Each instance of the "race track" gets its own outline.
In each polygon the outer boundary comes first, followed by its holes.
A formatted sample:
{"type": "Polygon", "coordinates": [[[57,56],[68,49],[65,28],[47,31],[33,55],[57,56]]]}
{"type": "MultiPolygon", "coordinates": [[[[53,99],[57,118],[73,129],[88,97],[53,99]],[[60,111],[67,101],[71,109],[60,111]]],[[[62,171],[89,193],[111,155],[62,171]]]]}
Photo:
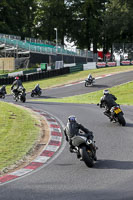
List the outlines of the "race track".
{"type": "MultiPolygon", "coordinates": [[[[88,168],[84,163],[84,162],[77,159],[75,154],[69,152],[68,144],[63,140],[62,146],[55,156],[42,168],[29,175],[0,186],[0,199],[3,200],[74,200],[118,200],[133,200],[133,123],[133,119],[132,115],[133,111],[133,106],[120,106],[125,113],[125,117],[127,124],[125,128],[117,124],[110,123],[106,116],[104,116],[101,109],[95,105],[71,104],[60,103],[40,102],[31,102],[27,100],[24,106],[34,109],[39,109],[47,112],[56,117],[63,127],[67,121],[67,117],[72,114],[76,115],[77,120],[93,131],[97,146],[99,147],[97,154],[98,160],[93,168],[88,168]]],[[[128,72],[126,73],[122,73],[104,78],[97,79],[94,87],[85,88],[83,83],[61,88],[56,88],[44,91],[44,96],[48,98],[53,97],[71,96],[77,94],[84,93],[101,89],[126,82],[131,81],[133,76],[133,72],[128,72]]]]}

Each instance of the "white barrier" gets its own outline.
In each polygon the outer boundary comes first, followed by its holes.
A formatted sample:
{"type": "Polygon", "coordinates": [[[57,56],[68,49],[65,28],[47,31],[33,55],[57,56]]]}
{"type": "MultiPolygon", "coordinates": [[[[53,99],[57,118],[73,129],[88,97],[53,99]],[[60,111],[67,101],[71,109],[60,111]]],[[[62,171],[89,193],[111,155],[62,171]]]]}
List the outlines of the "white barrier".
{"type": "Polygon", "coordinates": [[[8,77],[9,77],[22,76],[23,75],[23,71],[18,71],[20,72],[8,73],[8,77]]]}
{"type": "Polygon", "coordinates": [[[64,64],[64,67],[71,67],[76,66],[76,63],[71,63],[67,64],[64,64]]]}
{"type": "Polygon", "coordinates": [[[63,64],[64,66],[63,61],[56,61],[55,64],[55,69],[58,69],[63,68],[63,64]]]}
{"type": "Polygon", "coordinates": [[[96,69],[96,62],[88,62],[87,64],[83,64],[83,70],[96,69]]]}

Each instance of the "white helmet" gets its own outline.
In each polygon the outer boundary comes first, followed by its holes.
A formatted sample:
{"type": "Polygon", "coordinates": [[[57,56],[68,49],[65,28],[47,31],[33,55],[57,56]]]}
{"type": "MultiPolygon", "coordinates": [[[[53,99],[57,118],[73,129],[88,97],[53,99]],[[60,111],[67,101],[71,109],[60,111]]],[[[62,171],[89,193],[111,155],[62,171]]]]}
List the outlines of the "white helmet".
{"type": "Polygon", "coordinates": [[[73,115],[72,115],[68,117],[68,119],[71,123],[72,122],[76,121],[76,117],[73,115]]]}
{"type": "Polygon", "coordinates": [[[109,94],[109,90],[103,90],[103,93],[104,95],[109,94]]]}

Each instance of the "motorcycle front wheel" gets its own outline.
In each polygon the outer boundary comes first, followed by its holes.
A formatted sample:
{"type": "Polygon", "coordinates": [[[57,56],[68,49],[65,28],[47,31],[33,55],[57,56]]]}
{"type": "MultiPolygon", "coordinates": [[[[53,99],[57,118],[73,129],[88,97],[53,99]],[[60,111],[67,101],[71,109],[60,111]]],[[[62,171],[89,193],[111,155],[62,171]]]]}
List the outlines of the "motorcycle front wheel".
{"type": "Polygon", "coordinates": [[[85,87],[88,87],[89,85],[89,83],[87,82],[85,82],[85,87]]]}
{"type": "Polygon", "coordinates": [[[92,166],[93,168],[94,162],[94,161],[92,157],[92,152],[85,147],[87,146],[82,146],[81,150],[80,148],[80,153],[83,160],[87,166],[91,168],[92,166]]]}
{"type": "Polygon", "coordinates": [[[39,98],[40,97],[42,93],[41,90],[38,94],[39,98]]]}
{"type": "Polygon", "coordinates": [[[34,95],[35,94],[31,93],[31,97],[34,97],[34,95]]]}

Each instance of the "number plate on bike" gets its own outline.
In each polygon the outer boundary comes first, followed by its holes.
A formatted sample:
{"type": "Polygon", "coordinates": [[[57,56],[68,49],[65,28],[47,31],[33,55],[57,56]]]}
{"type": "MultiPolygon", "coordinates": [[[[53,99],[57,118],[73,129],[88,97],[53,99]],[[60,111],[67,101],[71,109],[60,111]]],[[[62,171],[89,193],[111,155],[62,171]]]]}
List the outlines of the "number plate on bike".
{"type": "Polygon", "coordinates": [[[119,107],[118,109],[113,111],[117,114],[121,112],[121,109],[119,107]]]}

